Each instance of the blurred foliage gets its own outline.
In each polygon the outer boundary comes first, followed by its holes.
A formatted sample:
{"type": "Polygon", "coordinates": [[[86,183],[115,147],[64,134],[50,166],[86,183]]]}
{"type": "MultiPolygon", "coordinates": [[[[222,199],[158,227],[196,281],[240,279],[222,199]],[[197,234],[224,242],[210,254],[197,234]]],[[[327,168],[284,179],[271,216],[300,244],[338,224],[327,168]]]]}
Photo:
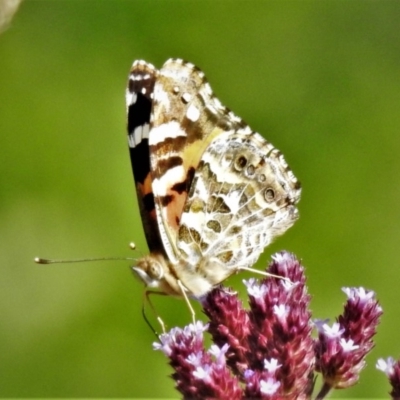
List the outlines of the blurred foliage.
{"type": "Polygon", "coordinates": [[[9,24],[10,23],[20,4],[21,0],[3,0],[1,1],[0,2],[0,33],[4,30],[8,28],[9,24]]]}
{"type": "MultiPolygon", "coordinates": [[[[385,312],[368,365],[359,384],[350,390],[335,392],[333,397],[384,397],[389,389],[385,376],[374,368],[377,357],[399,356],[400,344],[396,340],[400,325],[399,297],[400,181],[400,37],[399,33],[400,3],[396,1],[196,1],[29,1],[23,2],[8,29],[0,35],[0,130],[1,134],[0,181],[0,313],[0,397],[177,397],[165,358],[151,349],[154,338],[141,316],[143,290],[140,283],[132,279],[127,262],[112,262],[39,266],[32,263],[34,256],[69,258],[84,256],[132,256],[127,244],[134,239],[140,254],[147,252],[137,208],[126,143],[124,89],[131,61],[140,57],[159,66],[169,57],[181,57],[201,66],[220,100],[281,149],[303,185],[299,223],[265,251],[257,266],[263,268],[273,252],[286,248],[304,259],[315,318],[336,317],[345,298],[341,286],[363,286],[376,291],[385,312]]],[[[187,323],[190,318],[184,303],[173,299],[155,298],[156,307],[169,325],[187,323]]],[[[241,280],[247,273],[230,279],[229,283],[242,292],[241,280]]]]}

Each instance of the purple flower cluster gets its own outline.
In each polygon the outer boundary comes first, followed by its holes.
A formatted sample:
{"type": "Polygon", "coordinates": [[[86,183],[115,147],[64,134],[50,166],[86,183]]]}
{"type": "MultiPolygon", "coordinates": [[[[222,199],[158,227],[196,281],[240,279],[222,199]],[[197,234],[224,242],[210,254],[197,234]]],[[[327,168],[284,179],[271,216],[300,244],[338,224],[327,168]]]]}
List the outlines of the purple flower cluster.
{"type": "Polygon", "coordinates": [[[203,339],[203,332],[208,328],[199,321],[195,324],[191,324],[182,329],[178,328],[174,328],[168,333],[160,335],[160,343],[154,343],[154,349],[163,351],[166,356],[170,359],[170,364],[175,371],[172,376],[176,383],[176,388],[183,394],[185,399],[230,399],[234,400],[242,398],[242,391],[238,379],[232,375],[226,365],[225,354],[228,348],[228,344],[221,347],[213,345],[209,351],[205,351],[203,339]]]}
{"type": "Polygon", "coordinates": [[[321,373],[324,382],[320,394],[322,397],[332,389],[340,389],[347,388],[355,384],[359,379],[360,371],[365,367],[365,356],[374,346],[372,338],[376,333],[376,328],[379,322],[379,318],[382,314],[382,310],[375,298],[375,293],[372,291],[367,291],[363,288],[342,288],[348,298],[344,308],[344,312],[331,327],[324,321],[316,321],[316,325],[319,333],[315,346],[316,362],[316,371],[321,373]]]}
{"type": "Polygon", "coordinates": [[[387,360],[381,359],[377,360],[376,368],[384,372],[387,376],[391,385],[392,389],[390,393],[392,399],[396,400],[400,399],[400,360],[396,361],[390,356],[387,360]]]}
{"type": "Polygon", "coordinates": [[[274,255],[267,272],[281,278],[271,277],[258,280],[253,278],[245,281],[249,299],[249,310],[245,309],[235,293],[225,288],[215,288],[202,301],[204,311],[211,321],[205,326],[199,322],[183,329],[175,328],[160,337],[160,343],[155,343],[155,348],[161,350],[167,355],[174,370],[173,377],[177,388],[186,399],[310,399],[314,389],[316,373],[321,373],[323,384],[316,398],[322,400],[330,390],[349,387],[357,382],[360,371],[365,365],[365,356],[373,346],[372,337],[376,332],[376,327],[382,311],[372,292],[363,289],[347,288],[343,289],[348,298],[342,315],[337,318],[337,322],[330,326],[325,321],[311,322],[310,297],[307,291],[304,268],[293,254],[282,252],[274,255]],[[209,351],[204,349],[203,334],[206,328],[211,335],[214,344],[209,351]],[[318,340],[311,337],[314,326],[318,329],[318,340]]]}

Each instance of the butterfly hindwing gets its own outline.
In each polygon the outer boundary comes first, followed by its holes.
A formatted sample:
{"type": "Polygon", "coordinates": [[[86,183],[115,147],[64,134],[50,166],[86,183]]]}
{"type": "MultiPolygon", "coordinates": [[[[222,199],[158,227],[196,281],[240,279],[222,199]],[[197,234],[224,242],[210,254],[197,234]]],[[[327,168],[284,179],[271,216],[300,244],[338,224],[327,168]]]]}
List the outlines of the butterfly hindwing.
{"type": "Polygon", "coordinates": [[[195,265],[198,273],[207,277],[213,285],[222,281],[234,272],[242,268],[251,267],[257,260],[264,248],[293,224],[299,215],[294,204],[298,201],[300,193],[298,181],[287,167],[280,152],[257,133],[237,132],[221,135],[212,141],[202,156],[194,177],[181,219],[180,224],[177,245],[183,259],[190,260],[186,265],[195,265]]]}

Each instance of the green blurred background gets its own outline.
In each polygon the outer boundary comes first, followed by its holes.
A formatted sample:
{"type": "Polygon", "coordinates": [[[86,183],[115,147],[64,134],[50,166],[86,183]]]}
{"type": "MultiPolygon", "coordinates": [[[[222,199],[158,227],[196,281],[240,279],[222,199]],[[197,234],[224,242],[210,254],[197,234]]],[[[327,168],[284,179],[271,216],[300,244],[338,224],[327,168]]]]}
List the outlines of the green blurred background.
{"type": "MultiPolygon", "coordinates": [[[[314,318],[333,318],[343,310],[342,286],[363,286],[376,291],[385,312],[376,339],[376,344],[357,387],[333,394],[336,398],[384,397],[390,388],[384,375],[373,367],[378,357],[399,356],[400,179],[400,3],[396,1],[264,1],[27,1],[22,4],[9,29],[0,35],[0,192],[0,318],[0,397],[178,397],[168,376],[171,372],[162,353],[151,350],[154,338],[141,317],[143,287],[131,276],[128,262],[108,262],[38,266],[33,263],[34,256],[61,258],[108,256],[136,256],[128,248],[129,241],[136,241],[139,255],[147,252],[137,208],[126,141],[124,91],[129,68],[134,59],[142,58],[160,67],[170,56],[184,58],[201,67],[221,100],[282,151],[304,187],[300,207],[301,217],[296,226],[265,251],[257,266],[262,269],[275,251],[286,249],[296,253],[306,266],[314,318]]],[[[169,325],[185,325],[190,318],[183,302],[164,298],[155,300],[156,307],[169,325]]],[[[241,279],[250,275],[243,274],[228,281],[242,292],[241,279]]]]}

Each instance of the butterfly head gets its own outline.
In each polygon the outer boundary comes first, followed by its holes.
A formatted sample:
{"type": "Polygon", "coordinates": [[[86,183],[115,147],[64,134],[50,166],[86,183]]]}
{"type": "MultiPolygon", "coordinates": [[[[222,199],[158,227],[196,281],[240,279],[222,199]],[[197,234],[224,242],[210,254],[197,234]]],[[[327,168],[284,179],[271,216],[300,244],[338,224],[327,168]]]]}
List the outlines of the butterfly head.
{"type": "Polygon", "coordinates": [[[174,296],[181,296],[181,291],[177,282],[177,278],[172,273],[173,269],[169,265],[164,256],[156,254],[151,254],[149,255],[138,259],[137,265],[132,267],[133,273],[144,283],[146,287],[154,288],[163,293],[174,296]]]}
{"type": "Polygon", "coordinates": [[[148,257],[143,257],[145,258],[140,259],[137,266],[133,266],[132,269],[134,273],[140,280],[144,282],[147,287],[157,287],[164,276],[164,271],[160,263],[156,260],[152,258],[148,257]]]}

